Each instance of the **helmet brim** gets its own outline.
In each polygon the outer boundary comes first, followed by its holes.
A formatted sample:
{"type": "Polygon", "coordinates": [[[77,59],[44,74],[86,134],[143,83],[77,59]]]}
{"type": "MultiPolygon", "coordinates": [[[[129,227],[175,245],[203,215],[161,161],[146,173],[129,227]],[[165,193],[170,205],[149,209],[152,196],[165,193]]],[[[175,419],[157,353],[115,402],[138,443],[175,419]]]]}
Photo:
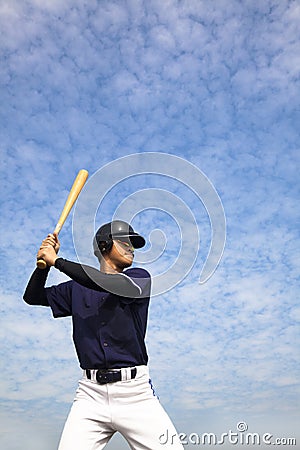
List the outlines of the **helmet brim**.
{"type": "Polygon", "coordinates": [[[114,233],[112,236],[113,241],[114,239],[129,238],[134,248],[139,249],[137,248],[142,248],[146,243],[145,239],[140,235],[137,233],[134,232],[130,233],[114,233]]]}

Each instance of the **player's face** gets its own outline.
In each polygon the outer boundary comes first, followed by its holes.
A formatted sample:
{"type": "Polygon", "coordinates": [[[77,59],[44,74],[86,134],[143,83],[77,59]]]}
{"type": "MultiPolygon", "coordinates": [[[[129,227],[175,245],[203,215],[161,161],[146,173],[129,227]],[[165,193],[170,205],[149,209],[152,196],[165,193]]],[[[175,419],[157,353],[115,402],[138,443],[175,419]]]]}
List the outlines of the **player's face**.
{"type": "Polygon", "coordinates": [[[129,239],[122,238],[122,240],[114,240],[113,242],[113,246],[109,254],[109,257],[112,263],[113,263],[118,267],[124,268],[129,267],[130,267],[133,261],[134,257],[134,248],[131,243],[129,239]]]}

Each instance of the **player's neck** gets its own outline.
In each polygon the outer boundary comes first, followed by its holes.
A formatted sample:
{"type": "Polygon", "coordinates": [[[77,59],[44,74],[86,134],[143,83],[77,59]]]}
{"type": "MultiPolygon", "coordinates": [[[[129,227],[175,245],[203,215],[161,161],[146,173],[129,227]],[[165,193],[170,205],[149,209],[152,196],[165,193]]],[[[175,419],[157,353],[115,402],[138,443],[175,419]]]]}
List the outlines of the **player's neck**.
{"type": "Polygon", "coordinates": [[[100,271],[104,273],[111,274],[121,273],[123,270],[123,268],[119,267],[114,264],[109,260],[104,259],[106,258],[101,258],[100,267],[100,271]]]}

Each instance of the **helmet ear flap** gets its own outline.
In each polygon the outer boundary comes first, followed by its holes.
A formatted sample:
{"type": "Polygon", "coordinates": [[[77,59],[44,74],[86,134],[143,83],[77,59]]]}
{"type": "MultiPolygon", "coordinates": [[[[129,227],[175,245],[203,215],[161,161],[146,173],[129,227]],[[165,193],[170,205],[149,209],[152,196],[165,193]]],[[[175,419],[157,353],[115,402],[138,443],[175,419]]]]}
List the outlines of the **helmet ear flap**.
{"type": "Polygon", "coordinates": [[[113,238],[112,240],[111,238],[107,240],[106,243],[106,250],[104,251],[108,252],[112,249],[113,245],[113,238]]]}
{"type": "Polygon", "coordinates": [[[107,252],[106,253],[110,251],[113,245],[113,240],[109,238],[105,241],[100,242],[99,244],[99,248],[102,254],[103,253],[107,252]]]}
{"type": "Polygon", "coordinates": [[[97,258],[99,258],[101,255],[110,251],[113,245],[113,240],[110,238],[108,238],[108,239],[104,241],[100,241],[99,243],[95,242],[94,243],[94,253],[97,258]]]}

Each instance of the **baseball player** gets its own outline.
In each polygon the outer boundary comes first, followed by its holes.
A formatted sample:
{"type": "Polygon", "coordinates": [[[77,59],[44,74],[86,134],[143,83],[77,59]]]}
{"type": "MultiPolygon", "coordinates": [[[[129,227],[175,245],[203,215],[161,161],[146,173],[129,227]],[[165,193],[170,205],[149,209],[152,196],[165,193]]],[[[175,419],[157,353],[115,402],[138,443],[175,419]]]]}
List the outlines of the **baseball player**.
{"type": "Polygon", "coordinates": [[[146,330],[151,283],[151,276],[145,269],[131,267],[134,257],[134,250],[145,246],[145,239],[124,221],[116,220],[100,227],[94,238],[94,253],[100,263],[100,270],[63,259],[57,255],[60,245],[57,235],[49,234],[42,244],[38,252],[38,259],[43,258],[47,264],[47,270],[36,269],[30,278],[23,297],[26,303],[51,307],[54,318],[71,316],[73,323],[73,338],[80,366],[84,371],[60,440],[59,450],[100,450],[106,445],[115,432],[120,432],[127,441],[131,449],[148,450],[169,449],[176,450],[183,449],[173,424],[157,398],[149,376],[147,350],[144,342],[146,330]],[[50,287],[44,287],[51,266],[69,276],[72,280],[50,287]]]}

